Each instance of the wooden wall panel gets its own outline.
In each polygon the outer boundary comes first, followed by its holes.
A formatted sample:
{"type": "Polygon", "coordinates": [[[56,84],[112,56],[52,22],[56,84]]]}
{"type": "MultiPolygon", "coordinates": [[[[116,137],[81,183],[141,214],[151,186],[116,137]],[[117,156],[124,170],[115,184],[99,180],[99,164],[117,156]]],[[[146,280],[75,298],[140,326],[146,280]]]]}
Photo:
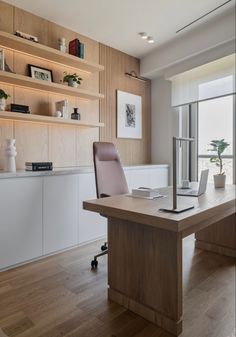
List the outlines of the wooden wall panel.
{"type": "MultiPolygon", "coordinates": [[[[14,92],[14,102],[18,104],[28,105],[30,107],[30,111],[34,114],[47,115],[49,115],[49,96],[47,92],[40,92],[40,93],[36,90],[31,90],[24,88],[16,86],[15,85],[14,92]]],[[[30,123],[28,127],[30,127],[30,123]]]]}
{"type": "Polygon", "coordinates": [[[14,137],[16,140],[16,147],[17,151],[16,164],[18,168],[25,168],[25,161],[48,161],[48,126],[35,123],[27,122],[20,122],[14,121],[14,137]]]}
{"type": "Polygon", "coordinates": [[[84,128],[84,129],[77,130],[77,140],[76,145],[77,143],[77,150],[76,148],[77,153],[76,158],[77,156],[77,166],[82,166],[93,165],[93,161],[92,146],[93,142],[98,140],[99,138],[99,130],[96,128],[92,129],[88,129],[84,128]]]}
{"type": "Polygon", "coordinates": [[[17,7],[14,7],[14,31],[18,30],[28,34],[34,35],[34,36],[38,37],[40,43],[43,44],[48,45],[48,21],[45,19],[28,12],[24,11],[24,10],[17,7]]]}
{"type": "Polygon", "coordinates": [[[76,156],[76,128],[72,127],[68,127],[60,126],[59,127],[49,125],[49,160],[53,162],[54,167],[65,167],[76,166],[77,159],[76,156]]]}
{"type": "Polygon", "coordinates": [[[100,92],[105,94],[105,99],[100,102],[100,120],[105,123],[105,128],[100,130],[100,139],[103,141],[110,141],[115,143],[119,150],[122,162],[125,164],[139,164],[150,163],[150,81],[143,82],[128,78],[124,73],[133,70],[139,75],[139,60],[126,54],[102,44],[100,44],[100,64],[105,65],[105,71],[100,74],[100,92]],[[116,91],[118,90],[125,91],[134,94],[142,96],[142,139],[121,139],[116,137],[116,91]]]}
{"type": "Polygon", "coordinates": [[[14,7],[0,0],[0,30],[5,31],[9,33],[13,33],[14,27],[13,28],[14,16],[14,7]]]}

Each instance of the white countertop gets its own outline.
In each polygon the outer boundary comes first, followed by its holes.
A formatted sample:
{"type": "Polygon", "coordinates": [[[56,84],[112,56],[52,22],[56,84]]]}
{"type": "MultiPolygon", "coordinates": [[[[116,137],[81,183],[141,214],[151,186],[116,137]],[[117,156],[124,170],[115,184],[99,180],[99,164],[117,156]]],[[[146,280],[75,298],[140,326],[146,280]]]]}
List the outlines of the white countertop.
{"type": "MultiPolygon", "coordinates": [[[[94,172],[94,170],[93,166],[79,166],[77,167],[55,168],[51,171],[34,171],[34,172],[22,170],[18,170],[14,173],[10,172],[5,172],[0,170],[0,179],[14,178],[31,177],[45,176],[64,175],[73,174],[90,173],[94,172]]],[[[129,170],[146,169],[151,168],[149,169],[157,168],[155,169],[162,168],[167,168],[170,166],[163,164],[160,165],[156,164],[148,164],[146,165],[145,165],[124,166],[124,171],[129,170]]]]}

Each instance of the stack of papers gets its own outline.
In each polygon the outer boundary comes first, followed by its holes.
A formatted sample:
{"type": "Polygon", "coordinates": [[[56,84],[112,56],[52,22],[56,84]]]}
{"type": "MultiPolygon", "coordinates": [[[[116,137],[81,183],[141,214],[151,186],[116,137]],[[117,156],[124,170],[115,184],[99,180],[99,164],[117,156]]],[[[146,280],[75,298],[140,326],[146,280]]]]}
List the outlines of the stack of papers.
{"type": "Polygon", "coordinates": [[[146,188],[144,187],[139,187],[141,188],[133,189],[132,188],[132,192],[129,196],[142,198],[149,199],[153,199],[158,198],[164,196],[160,194],[159,193],[157,189],[146,188]]]}

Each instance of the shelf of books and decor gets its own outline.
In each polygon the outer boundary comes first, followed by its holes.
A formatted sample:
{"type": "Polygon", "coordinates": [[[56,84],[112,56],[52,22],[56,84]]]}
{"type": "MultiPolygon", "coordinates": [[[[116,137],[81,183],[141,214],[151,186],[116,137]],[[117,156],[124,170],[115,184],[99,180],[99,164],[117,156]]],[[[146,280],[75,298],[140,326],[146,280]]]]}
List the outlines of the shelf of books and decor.
{"type": "Polygon", "coordinates": [[[33,56],[39,57],[53,62],[59,63],[62,65],[73,67],[85,71],[92,73],[102,71],[104,70],[104,66],[97,64],[69,54],[41,44],[13,35],[6,32],[0,31],[0,45],[3,47],[21,52],[22,53],[29,54],[33,56]]]}
{"type": "Polygon", "coordinates": [[[41,90],[54,93],[66,95],[79,97],[84,99],[93,100],[100,99],[104,98],[104,95],[99,93],[95,93],[91,91],[83,89],[76,88],[61,84],[36,79],[22,75],[17,74],[4,71],[0,71],[0,81],[9,84],[19,86],[31,89],[41,90]]]}
{"type": "Polygon", "coordinates": [[[95,122],[80,121],[74,120],[61,118],[48,116],[39,115],[26,113],[22,113],[6,111],[0,111],[0,119],[11,120],[34,122],[44,124],[57,124],[69,126],[70,125],[74,127],[103,127],[105,123],[95,122]]]}

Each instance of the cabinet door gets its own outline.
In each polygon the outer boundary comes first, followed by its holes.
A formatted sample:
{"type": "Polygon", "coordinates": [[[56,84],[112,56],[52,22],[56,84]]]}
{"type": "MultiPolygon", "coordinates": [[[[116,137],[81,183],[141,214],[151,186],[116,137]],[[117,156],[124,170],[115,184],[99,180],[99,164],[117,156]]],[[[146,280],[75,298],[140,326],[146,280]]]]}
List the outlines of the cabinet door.
{"type": "Polygon", "coordinates": [[[148,174],[149,184],[148,182],[149,187],[156,188],[167,187],[168,185],[168,176],[169,172],[168,171],[168,167],[161,167],[157,168],[152,168],[148,170],[148,174]]]}
{"type": "Polygon", "coordinates": [[[138,169],[131,169],[126,171],[127,180],[130,191],[134,188],[145,187],[149,187],[148,169],[140,169],[136,168],[138,169]]]}
{"type": "Polygon", "coordinates": [[[94,240],[107,235],[107,218],[103,217],[96,213],[83,210],[83,201],[87,200],[96,199],[96,195],[95,180],[94,173],[83,173],[79,174],[78,185],[77,189],[79,194],[79,208],[78,231],[78,240],[80,244],[94,240]]]}
{"type": "Polygon", "coordinates": [[[76,221],[78,204],[77,199],[76,183],[77,179],[76,175],[66,175],[64,176],[44,177],[43,200],[43,243],[44,241],[43,253],[47,254],[70,247],[77,244],[77,230],[76,221]]]}
{"type": "Polygon", "coordinates": [[[126,177],[130,192],[134,188],[144,187],[155,188],[159,187],[164,187],[168,186],[168,168],[166,167],[146,167],[148,168],[127,169],[125,172],[126,177]]]}
{"type": "Polygon", "coordinates": [[[42,255],[42,178],[14,178],[12,179],[1,179],[0,182],[0,269],[38,257],[42,255]]]}

